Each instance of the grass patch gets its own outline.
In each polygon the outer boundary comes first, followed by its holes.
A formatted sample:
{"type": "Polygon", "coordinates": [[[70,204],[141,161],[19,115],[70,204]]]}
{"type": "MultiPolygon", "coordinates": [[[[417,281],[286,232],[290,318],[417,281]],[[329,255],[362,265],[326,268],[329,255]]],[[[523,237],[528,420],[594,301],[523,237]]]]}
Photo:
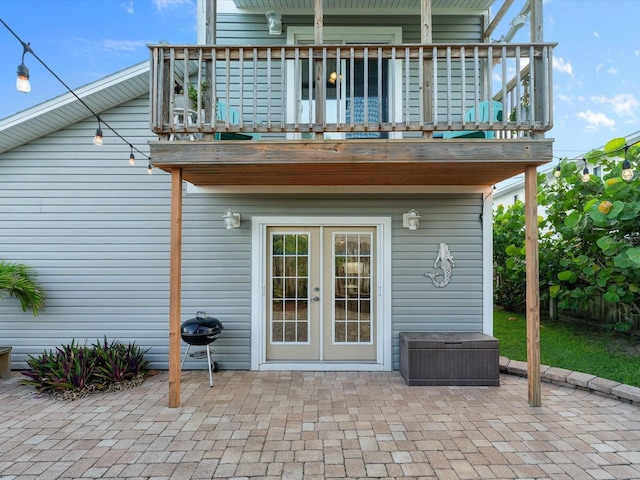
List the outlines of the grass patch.
{"type": "MultiPolygon", "coordinates": [[[[640,352],[639,343],[636,338],[599,330],[584,326],[551,321],[541,321],[540,336],[541,364],[589,374],[630,385],[640,387],[640,352]]],[[[499,341],[500,354],[512,360],[527,361],[526,346],[527,341],[525,316],[495,309],[494,314],[494,335],[499,341]]]]}

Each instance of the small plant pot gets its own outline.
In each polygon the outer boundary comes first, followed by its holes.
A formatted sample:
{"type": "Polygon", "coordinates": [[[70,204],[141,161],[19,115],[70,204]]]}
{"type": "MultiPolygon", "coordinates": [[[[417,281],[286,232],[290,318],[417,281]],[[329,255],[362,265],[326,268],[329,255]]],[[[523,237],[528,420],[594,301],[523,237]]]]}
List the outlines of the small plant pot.
{"type": "Polygon", "coordinates": [[[185,109],[185,105],[187,110],[193,110],[194,106],[192,101],[188,96],[186,104],[185,103],[185,96],[182,94],[174,94],[174,98],[173,107],[175,109],[185,109]]]}

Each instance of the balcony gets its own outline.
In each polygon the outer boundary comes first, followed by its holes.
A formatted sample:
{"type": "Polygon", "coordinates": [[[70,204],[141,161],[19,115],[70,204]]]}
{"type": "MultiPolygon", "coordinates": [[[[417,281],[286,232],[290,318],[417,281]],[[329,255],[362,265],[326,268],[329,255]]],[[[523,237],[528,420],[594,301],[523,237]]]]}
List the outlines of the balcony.
{"type": "Polygon", "coordinates": [[[489,185],[522,171],[524,164],[541,164],[551,160],[551,142],[542,135],[552,128],[552,87],[551,74],[553,43],[519,44],[494,43],[490,44],[368,45],[204,46],[151,45],[151,129],[160,138],[150,146],[154,164],[162,169],[185,168],[186,179],[204,184],[247,184],[239,175],[252,173],[258,184],[304,183],[311,180],[290,180],[299,167],[300,179],[314,167],[314,183],[321,185],[336,185],[337,170],[347,174],[340,182],[368,185],[395,178],[390,184],[401,184],[397,167],[413,165],[414,180],[435,184],[451,184],[455,178],[444,170],[453,161],[475,177],[467,181],[489,185]],[[256,174],[265,164],[278,178],[270,181],[256,174]],[[354,165],[377,164],[375,176],[365,174],[354,165]],[[200,164],[200,173],[190,179],[188,166],[195,172],[194,164],[200,164]],[[318,164],[331,165],[331,173],[323,174],[318,164]],[[414,177],[428,165],[422,179],[414,177]],[[288,176],[277,176],[279,170],[288,176]]]}

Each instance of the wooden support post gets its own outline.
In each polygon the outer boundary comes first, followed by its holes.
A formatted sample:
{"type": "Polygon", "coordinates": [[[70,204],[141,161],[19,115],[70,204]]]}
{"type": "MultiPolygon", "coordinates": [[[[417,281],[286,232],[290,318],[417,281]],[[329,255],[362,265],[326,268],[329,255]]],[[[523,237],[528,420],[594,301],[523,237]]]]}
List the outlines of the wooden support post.
{"type": "MultiPolygon", "coordinates": [[[[424,79],[422,87],[423,91],[423,106],[425,121],[426,124],[433,124],[433,110],[432,93],[433,84],[432,80],[433,74],[433,62],[433,61],[424,60],[423,71],[424,69],[424,79]]],[[[432,0],[421,0],[421,45],[429,44],[433,43],[432,24],[432,0]]],[[[430,131],[422,131],[423,138],[432,138],[434,132],[430,131]]]]}
{"type": "Polygon", "coordinates": [[[540,340],[540,316],[539,293],[539,276],[537,202],[537,172],[536,167],[530,165],[525,168],[525,238],[526,260],[526,314],[527,336],[527,366],[528,388],[528,401],[531,406],[541,407],[540,340]]]}
{"type": "Polygon", "coordinates": [[[175,408],[180,406],[180,332],[181,298],[181,257],[182,235],[182,168],[174,168],[171,172],[171,191],[170,264],[169,335],[169,408],[175,408]]]}
{"type": "MultiPolygon", "coordinates": [[[[215,107],[215,101],[216,89],[213,83],[213,71],[215,67],[215,61],[206,60],[204,67],[204,83],[208,86],[208,90],[204,96],[204,103],[202,106],[205,112],[204,118],[199,119],[203,122],[215,123],[214,113],[215,107]]],[[[217,0],[206,0],[205,6],[206,18],[205,45],[212,46],[216,44],[217,34],[217,0]]],[[[215,139],[215,134],[211,133],[204,133],[204,140],[211,141],[215,139]]]]}
{"type": "MultiPolygon", "coordinates": [[[[321,57],[314,60],[315,110],[315,125],[324,125],[325,121],[325,87],[326,83],[325,72],[323,72],[323,62],[321,57]]],[[[315,0],[314,5],[314,29],[315,45],[323,45],[323,0],[315,0]]],[[[322,132],[316,132],[315,139],[324,139],[324,133],[322,132]]]]}
{"type": "MultiPolygon", "coordinates": [[[[536,58],[531,60],[533,63],[533,80],[532,84],[534,85],[536,99],[533,105],[535,109],[534,116],[536,122],[541,122],[545,117],[545,107],[544,102],[540,100],[549,97],[551,100],[553,96],[549,94],[548,89],[551,88],[545,77],[542,58],[536,58]]],[[[530,13],[530,22],[531,26],[530,33],[530,41],[534,43],[540,43],[544,41],[543,28],[543,0],[531,0],[530,13]]],[[[531,135],[535,138],[544,138],[544,132],[533,131],[531,135]]],[[[553,111],[553,105],[548,105],[549,112],[553,111]]]]}

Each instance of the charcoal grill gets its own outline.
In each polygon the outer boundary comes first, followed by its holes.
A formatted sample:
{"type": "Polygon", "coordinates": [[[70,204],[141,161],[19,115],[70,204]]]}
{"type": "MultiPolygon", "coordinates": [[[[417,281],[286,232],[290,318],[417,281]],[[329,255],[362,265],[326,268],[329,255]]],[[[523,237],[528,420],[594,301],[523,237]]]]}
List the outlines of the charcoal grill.
{"type": "Polygon", "coordinates": [[[181,328],[181,338],[188,345],[181,363],[181,371],[191,346],[205,346],[205,352],[194,353],[190,356],[196,358],[206,356],[208,361],[210,386],[213,386],[213,373],[219,370],[218,362],[211,362],[211,353],[210,344],[218,339],[224,327],[218,319],[212,317],[208,317],[205,312],[198,311],[194,318],[188,320],[182,323],[181,328]]]}

